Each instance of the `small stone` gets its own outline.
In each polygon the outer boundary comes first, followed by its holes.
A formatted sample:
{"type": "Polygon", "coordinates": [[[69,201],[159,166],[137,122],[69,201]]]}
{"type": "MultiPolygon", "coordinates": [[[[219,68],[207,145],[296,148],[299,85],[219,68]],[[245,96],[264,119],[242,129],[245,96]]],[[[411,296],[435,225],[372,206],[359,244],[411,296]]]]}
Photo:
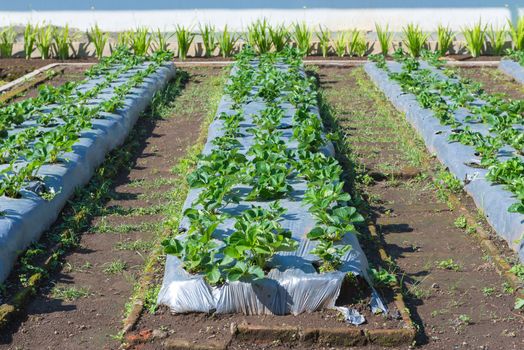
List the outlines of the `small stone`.
{"type": "Polygon", "coordinates": [[[436,283],[434,283],[430,286],[434,289],[439,289],[440,288],[438,284],[436,283]]]}
{"type": "Polygon", "coordinates": [[[60,334],[59,333],[59,332],[55,330],[54,333],[56,335],[60,334]]]}
{"type": "Polygon", "coordinates": [[[167,337],[168,335],[168,333],[162,330],[158,329],[154,329],[152,333],[152,338],[157,339],[162,339],[167,337]]]}
{"type": "Polygon", "coordinates": [[[79,328],[81,330],[85,330],[87,327],[84,325],[80,325],[79,328]]]}
{"type": "Polygon", "coordinates": [[[230,333],[232,334],[236,334],[237,330],[237,324],[234,322],[233,321],[230,325],[230,333]]]}

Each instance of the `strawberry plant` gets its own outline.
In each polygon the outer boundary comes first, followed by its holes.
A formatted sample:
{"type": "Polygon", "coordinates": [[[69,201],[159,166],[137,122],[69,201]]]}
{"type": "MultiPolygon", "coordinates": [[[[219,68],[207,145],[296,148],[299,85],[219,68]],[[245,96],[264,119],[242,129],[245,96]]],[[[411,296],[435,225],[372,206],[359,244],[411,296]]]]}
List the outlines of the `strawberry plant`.
{"type": "Polygon", "coordinates": [[[223,251],[224,257],[221,262],[228,281],[235,281],[244,278],[262,278],[265,270],[270,259],[274,254],[280,251],[292,251],[296,249],[298,243],[291,238],[291,232],[282,228],[277,219],[284,213],[283,208],[277,202],[267,210],[260,207],[253,207],[243,212],[241,216],[237,219],[234,227],[235,231],[226,239],[226,246],[223,251]]]}
{"type": "Polygon", "coordinates": [[[351,249],[351,245],[344,245],[338,246],[334,245],[333,241],[322,241],[314,248],[309,252],[319,257],[322,262],[319,268],[319,272],[329,272],[334,271],[338,269],[342,262],[342,257],[351,249]]]}

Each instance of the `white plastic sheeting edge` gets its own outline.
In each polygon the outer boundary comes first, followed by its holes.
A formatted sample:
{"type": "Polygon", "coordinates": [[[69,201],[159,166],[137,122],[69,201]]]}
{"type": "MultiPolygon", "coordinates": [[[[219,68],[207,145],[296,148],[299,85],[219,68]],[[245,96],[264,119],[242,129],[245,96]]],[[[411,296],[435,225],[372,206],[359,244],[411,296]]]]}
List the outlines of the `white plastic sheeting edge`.
{"type": "Polygon", "coordinates": [[[509,59],[503,59],[499,62],[498,69],[500,70],[504,73],[518,82],[522,84],[524,84],[524,67],[522,67],[519,63],[509,59]]]}
{"type": "MultiPolygon", "coordinates": [[[[0,283],[6,279],[20,251],[28,247],[30,243],[36,241],[44,231],[48,229],[56,219],[75,189],[84,185],[88,182],[97,167],[101,165],[107,153],[122,144],[137,120],[140,114],[149,104],[155,92],[161,90],[175,75],[174,63],[162,64],[153,74],[145,78],[142,84],[132,89],[130,94],[126,95],[123,108],[119,109],[114,113],[104,113],[104,119],[93,119],[91,129],[82,132],[80,138],[73,147],[73,151],[65,154],[62,158],[69,160],[65,163],[45,165],[39,170],[38,175],[45,177],[46,186],[60,190],[51,201],[46,201],[32,191],[22,190],[22,198],[14,199],[0,196],[0,210],[4,215],[0,217],[0,283]]],[[[112,94],[107,92],[104,97],[110,98],[112,94]]],[[[92,84],[88,81],[81,89],[92,84]]]]}

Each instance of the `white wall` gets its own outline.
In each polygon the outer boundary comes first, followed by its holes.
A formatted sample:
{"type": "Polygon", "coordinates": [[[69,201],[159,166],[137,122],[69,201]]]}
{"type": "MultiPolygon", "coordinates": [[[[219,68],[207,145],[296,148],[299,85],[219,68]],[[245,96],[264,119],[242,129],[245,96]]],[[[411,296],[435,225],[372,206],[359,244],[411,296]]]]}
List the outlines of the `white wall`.
{"type": "Polygon", "coordinates": [[[479,20],[497,25],[505,24],[508,18],[514,21],[524,11],[524,0],[495,1],[491,0],[344,0],[255,0],[248,1],[232,0],[60,0],[0,0],[0,26],[10,24],[21,24],[46,21],[58,25],[69,23],[70,26],[84,30],[97,22],[104,30],[118,31],[140,26],[172,30],[176,24],[196,27],[199,22],[209,22],[221,27],[227,23],[230,29],[240,30],[257,18],[265,17],[274,23],[285,22],[304,21],[313,26],[323,25],[335,31],[352,28],[370,30],[374,28],[374,22],[389,23],[391,30],[398,31],[407,23],[413,22],[418,23],[426,30],[434,30],[439,23],[448,24],[455,30],[459,30],[463,27],[479,20]]]}

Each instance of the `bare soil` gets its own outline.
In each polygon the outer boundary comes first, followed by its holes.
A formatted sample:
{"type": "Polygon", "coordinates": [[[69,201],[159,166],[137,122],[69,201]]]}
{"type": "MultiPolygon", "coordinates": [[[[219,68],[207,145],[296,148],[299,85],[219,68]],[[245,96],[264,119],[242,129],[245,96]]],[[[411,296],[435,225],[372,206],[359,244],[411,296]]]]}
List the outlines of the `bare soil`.
{"type": "Polygon", "coordinates": [[[188,69],[189,77],[181,95],[177,97],[173,103],[179,99],[183,105],[175,105],[172,115],[165,119],[141,118],[135,127],[135,134],[127,142],[136,144],[133,148],[133,156],[128,168],[122,169],[110,184],[111,188],[109,201],[102,204],[101,212],[81,234],[81,246],[68,254],[59,270],[51,276],[50,281],[27,306],[26,315],[12,323],[0,336],[0,349],[116,349],[119,345],[117,334],[121,330],[123,313],[153,242],[166,218],[153,209],[166,204],[173,190],[169,183],[178,175],[172,173],[172,169],[195,141],[200,133],[200,122],[208,110],[209,79],[222,75],[221,69],[204,68],[200,69],[188,69]],[[86,291],[85,295],[67,300],[56,291],[72,289],[86,291]]]}
{"type": "Polygon", "coordinates": [[[484,90],[491,94],[502,94],[505,98],[516,99],[524,99],[524,86],[496,68],[483,67],[481,68],[456,68],[456,71],[461,77],[468,78],[476,82],[481,83],[484,90]]]}
{"type": "MultiPolygon", "coordinates": [[[[397,112],[375,88],[362,69],[319,68],[320,87],[325,91],[326,100],[334,108],[331,112],[349,147],[348,160],[357,165],[358,172],[357,177],[366,173],[384,174],[371,181],[367,177],[358,181],[369,204],[369,213],[378,226],[383,237],[387,251],[392,257],[397,266],[395,272],[404,285],[404,292],[412,316],[420,328],[416,343],[423,349],[520,349],[524,347],[523,333],[524,329],[523,314],[513,310],[514,295],[504,290],[504,280],[496,271],[490,257],[483,252],[475,239],[453,224],[459,215],[439,198],[427,171],[436,168],[437,164],[426,152],[422,142],[401,114],[397,112]],[[395,172],[412,176],[394,176],[395,172]],[[430,168],[425,167],[427,161],[430,168]]],[[[470,198],[462,194],[462,203],[471,210],[475,208],[470,198]]]]}
{"type": "Polygon", "coordinates": [[[472,62],[479,61],[500,61],[502,58],[502,56],[484,55],[483,55],[476,57],[472,57],[471,55],[467,54],[451,54],[453,55],[448,55],[444,57],[445,60],[456,61],[474,61],[472,62]]]}
{"type": "Polygon", "coordinates": [[[57,87],[69,82],[79,81],[85,78],[84,72],[89,66],[82,65],[80,66],[66,66],[58,66],[46,72],[40,74],[52,74],[49,78],[39,83],[33,85],[23,92],[17,95],[8,102],[16,102],[21,101],[28,98],[35,98],[38,94],[40,84],[41,85],[51,85],[57,87]]]}
{"type": "Polygon", "coordinates": [[[29,59],[29,60],[18,58],[2,58],[0,61],[0,81],[8,82],[16,79],[37,69],[53,63],[62,63],[66,62],[71,63],[94,63],[98,60],[92,58],[88,58],[68,60],[62,60],[50,59],[46,60],[38,59],[29,59]]]}

